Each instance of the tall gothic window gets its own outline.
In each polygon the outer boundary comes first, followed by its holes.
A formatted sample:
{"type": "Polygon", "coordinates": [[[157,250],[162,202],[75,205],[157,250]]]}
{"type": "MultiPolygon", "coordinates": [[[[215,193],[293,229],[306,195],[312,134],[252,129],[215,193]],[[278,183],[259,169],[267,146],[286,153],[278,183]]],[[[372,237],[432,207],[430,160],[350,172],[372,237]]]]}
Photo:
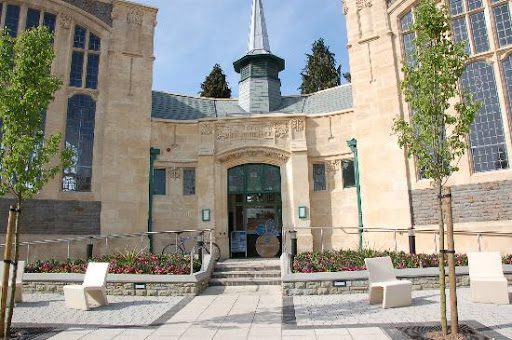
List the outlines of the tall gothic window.
{"type": "Polygon", "coordinates": [[[196,175],[195,168],[184,168],[183,171],[183,194],[184,196],[188,196],[195,195],[196,191],[196,175]]]}
{"type": "Polygon", "coordinates": [[[313,164],[313,179],[314,191],[325,191],[326,189],[326,179],[325,164],[313,164]]]}
{"type": "Polygon", "coordinates": [[[494,72],[492,66],[483,61],[475,61],[467,66],[461,78],[463,89],[472,95],[474,100],[481,102],[482,106],[477,115],[471,127],[470,139],[474,172],[481,172],[490,171],[508,168],[508,158],[501,110],[498,95],[494,72]]]}
{"type": "Polygon", "coordinates": [[[28,29],[34,28],[42,25],[46,26],[51,33],[55,32],[56,19],[56,15],[46,12],[42,13],[40,10],[29,8],[27,11],[26,21],[25,24],[25,28],[28,29]]]}
{"type": "Polygon", "coordinates": [[[510,10],[510,5],[509,1],[499,0],[494,0],[493,3],[493,7],[494,23],[499,47],[503,47],[512,44],[512,26],[510,10]]]}
{"type": "Polygon", "coordinates": [[[18,28],[20,16],[20,6],[16,5],[8,4],[6,9],[5,20],[4,26],[6,27],[7,33],[13,37],[16,37],[18,33],[18,28]]]}
{"type": "Polygon", "coordinates": [[[512,54],[503,60],[502,65],[504,78],[506,87],[507,97],[509,105],[509,122],[512,122],[512,54]]]}
{"type": "Polygon", "coordinates": [[[77,25],[75,28],[73,42],[73,49],[71,59],[71,64],[69,85],[75,87],[83,87],[91,89],[96,89],[98,84],[99,67],[101,44],[101,39],[96,35],[90,32],[88,32],[86,28],[77,25]]]}
{"type": "Polygon", "coordinates": [[[487,26],[484,13],[483,0],[449,0],[449,8],[452,19],[452,27],[454,39],[456,42],[462,41],[466,41],[466,52],[469,54],[473,53],[474,54],[488,51],[490,47],[487,26]]]}
{"type": "Polygon", "coordinates": [[[96,105],[93,99],[87,95],[79,94],[72,97],[68,100],[68,109],[66,127],[66,132],[65,147],[73,150],[74,154],[72,165],[64,170],[63,185],[63,191],[71,191],[84,192],[91,191],[92,173],[93,153],[95,118],[96,105]]]}
{"type": "Polygon", "coordinates": [[[410,65],[414,62],[415,45],[414,44],[415,34],[412,30],[412,26],[414,21],[413,16],[413,12],[409,10],[400,20],[400,25],[402,33],[402,38],[404,54],[405,61],[410,65]]]}

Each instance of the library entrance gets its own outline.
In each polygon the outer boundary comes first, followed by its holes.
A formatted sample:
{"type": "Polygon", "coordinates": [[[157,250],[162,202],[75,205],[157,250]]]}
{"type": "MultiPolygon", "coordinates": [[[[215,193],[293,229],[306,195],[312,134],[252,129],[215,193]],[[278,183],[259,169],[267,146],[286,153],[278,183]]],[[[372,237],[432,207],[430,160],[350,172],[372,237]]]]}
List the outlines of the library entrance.
{"type": "Polygon", "coordinates": [[[282,213],[280,167],[264,164],[245,164],[228,170],[228,214],[230,253],[231,258],[259,257],[268,258],[278,257],[281,253],[282,213]]]}

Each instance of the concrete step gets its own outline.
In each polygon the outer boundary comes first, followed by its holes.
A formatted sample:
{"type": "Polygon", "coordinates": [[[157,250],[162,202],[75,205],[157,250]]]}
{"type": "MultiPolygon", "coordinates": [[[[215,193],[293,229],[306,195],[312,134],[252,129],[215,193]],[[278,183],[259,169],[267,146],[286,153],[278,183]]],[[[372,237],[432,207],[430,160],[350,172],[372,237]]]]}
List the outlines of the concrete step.
{"type": "Polygon", "coordinates": [[[280,270],[262,271],[243,271],[217,271],[212,274],[212,278],[280,278],[281,274],[280,270]]]}
{"type": "Polygon", "coordinates": [[[274,264],[252,263],[232,263],[218,262],[215,266],[215,271],[221,272],[232,271],[280,271],[280,266],[274,264]]]}
{"type": "Polygon", "coordinates": [[[239,286],[262,285],[281,285],[281,279],[271,279],[271,280],[264,278],[212,278],[209,282],[209,286],[239,286]]]}

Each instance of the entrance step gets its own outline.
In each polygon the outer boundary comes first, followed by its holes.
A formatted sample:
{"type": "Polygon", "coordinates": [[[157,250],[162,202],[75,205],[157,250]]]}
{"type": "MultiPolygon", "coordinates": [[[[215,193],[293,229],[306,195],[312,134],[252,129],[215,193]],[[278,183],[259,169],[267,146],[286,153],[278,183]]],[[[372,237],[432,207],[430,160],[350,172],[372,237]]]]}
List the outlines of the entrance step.
{"type": "Polygon", "coordinates": [[[232,259],[219,262],[217,263],[209,283],[212,286],[248,286],[281,285],[281,278],[280,263],[278,259],[232,259]]]}

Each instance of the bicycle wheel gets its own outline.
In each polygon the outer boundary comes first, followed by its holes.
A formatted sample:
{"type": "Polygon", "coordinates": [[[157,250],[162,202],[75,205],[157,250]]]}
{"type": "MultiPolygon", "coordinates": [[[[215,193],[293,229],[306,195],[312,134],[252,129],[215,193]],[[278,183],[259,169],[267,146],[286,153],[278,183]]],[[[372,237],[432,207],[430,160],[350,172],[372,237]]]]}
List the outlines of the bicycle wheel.
{"type": "Polygon", "coordinates": [[[219,261],[221,256],[221,253],[220,248],[216,243],[212,243],[213,249],[210,249],[210,244],[209,242],[205,242],[204,244],[204,248],[208,254],[210,254],[215,261],[219,261]]]}
{"type": "Polygon", "coordinates": [[[183,254],[184,254],[184,252],[181,245],[180,244],[176,245],[175,243],[169,243],[163,248],[161,254],[164,255],[183,254]]]}

